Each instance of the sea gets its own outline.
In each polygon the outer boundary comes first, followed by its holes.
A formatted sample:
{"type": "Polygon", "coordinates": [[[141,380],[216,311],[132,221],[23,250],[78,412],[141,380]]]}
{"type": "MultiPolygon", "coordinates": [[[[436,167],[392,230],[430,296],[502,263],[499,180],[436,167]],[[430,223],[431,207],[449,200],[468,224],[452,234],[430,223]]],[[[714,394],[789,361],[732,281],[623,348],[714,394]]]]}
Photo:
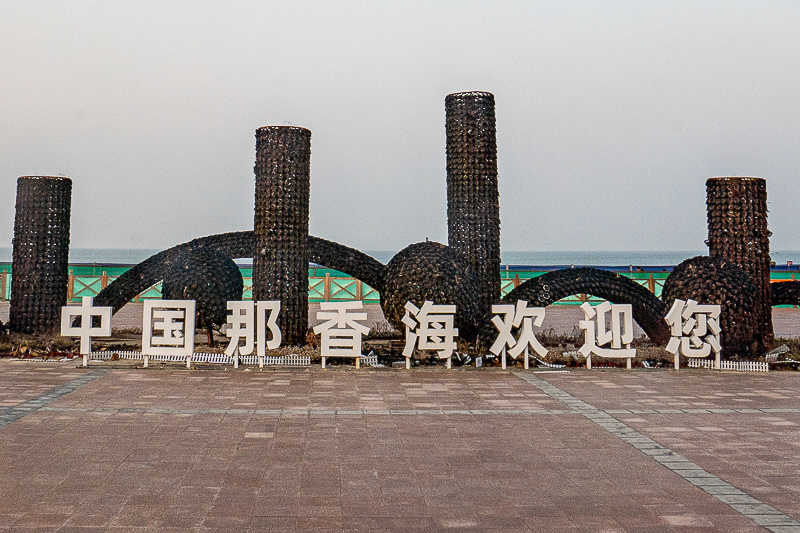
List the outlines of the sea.
{"type": "MultiPolygon", "coordinates": [[[[707,251],[699,250],[685,250],[681,251],[501,251],[501,264],[512,266],[574,266],[637,267],[674,266],[689,258],[700,255],[707,255],[707,251]]],[[[69,260],[70,264],[109,264],[134,265],[160,251],[155,249],[79,248],[71,248],[69,260]]],[[[772,259],[778,267],[784,266],[791,261],[796,269],[800,262],[800,250],[776,250],[771,252],[772,259]]],[[[363,252],[385,264],[397,253],[396,251],[378,250],[366,250],[363,252]]],[[[7,263],[12,262],[12,248],[0,248],[0,262],[7,263]]],[[[251,263],[251,259],[240,259],[236,262],[243,266],[251,263]]]]}

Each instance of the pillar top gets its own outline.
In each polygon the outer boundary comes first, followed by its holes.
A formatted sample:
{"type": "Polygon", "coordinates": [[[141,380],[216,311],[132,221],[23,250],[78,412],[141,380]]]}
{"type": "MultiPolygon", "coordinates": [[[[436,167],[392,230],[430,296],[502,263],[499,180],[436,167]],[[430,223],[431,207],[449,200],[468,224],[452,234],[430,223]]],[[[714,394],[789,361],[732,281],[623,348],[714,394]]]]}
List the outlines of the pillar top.
{"type": "Polygon", "coordinates": [[[309,129],[298,126],[280,125],[275,125],[271,126],[263,126],[256,129],[256,133],[265,133],[275,131],[295,131],[299,133],[305,134],[310,136],[311,132],[309,129]]]}
{"type": "Polygon", "coordinates": [[[457,99],[475,98],[479,98],[494,99],[494,95],[490,92],[478,91],[469,91],[465,92],[452,93],[446,96],[446,100],[457,99]]]}
{"type": "Polygon", "coordinates": [[[709,181],[717,181],[728,180],[733,181],[737,180],[744,181],[765,181],[765,178],[761,177],[753,177],[741,176],[743,177],[733,176],[726,177],[711,177],[706,180],[709,181]]]}
{"type": "Polygon", "coordinates": [[[40,176],[37,175],[33,176],[20,176],[19,179],[22,180],[33,180],[54,181],[73,181],[69,177],[63,176],[40,176]]]}

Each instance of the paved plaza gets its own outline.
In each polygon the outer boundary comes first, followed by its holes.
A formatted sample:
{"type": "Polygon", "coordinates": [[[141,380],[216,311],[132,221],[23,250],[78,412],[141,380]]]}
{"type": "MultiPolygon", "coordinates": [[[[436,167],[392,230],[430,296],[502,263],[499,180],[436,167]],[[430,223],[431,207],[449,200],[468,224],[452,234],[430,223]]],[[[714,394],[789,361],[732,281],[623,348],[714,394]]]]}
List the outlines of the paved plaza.
{"type": "Polygon", "coordinates": [[[800,372],[740,373],[699,370],[507,372],[496,369],[421,370],[332,368],[243,370],[112,370],[75,368],[75,363],[0,360],[0,531],[705,531],[740,532],[800,530],[800,372]]]}

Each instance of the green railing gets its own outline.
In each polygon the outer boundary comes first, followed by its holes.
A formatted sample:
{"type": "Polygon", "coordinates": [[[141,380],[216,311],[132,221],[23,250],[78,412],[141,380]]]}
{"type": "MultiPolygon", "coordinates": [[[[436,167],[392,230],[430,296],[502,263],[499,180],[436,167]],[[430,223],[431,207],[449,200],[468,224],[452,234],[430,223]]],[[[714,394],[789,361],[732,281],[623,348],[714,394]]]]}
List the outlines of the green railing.
{"type": "MultiPolygon", "coordinates": [[[[362,300],[366,303],[379,303],[379,294],[375,289],[362,282],[336,270],[318,267],[309,269],[308,283],[309,302],[362,300]]],[[[79,301],[84,296],[95,296],[110,283],[131,267],[123,265],[93,265],[69,265],[68,300],[79,301]]],[[[645,287],[659,297],[669,271],[645,272],[625,270],[618,272],[645,287]]],[[[524,281],[546,273],[546,270],[509,270],[501,269],[501,290],[503,297],[524,281]]],[[[0,263],[0,300],[10,300],[12,269],[10,263],[0,263]]],[[[599,303],[603,300],[587,294],[577,294],[561,300],[556,305],[578,305],[584,302],[599,303]]],[[[244,280],[243,299],[252,299],[252,267],[239,267],[244,280]]],[[[161,298],[161,284],[160,282],[136,296],[132,301],[161,298]]],[[[795,280],[798,272],[782,271],[772,271],[771,276],[772,281],[787,280],[795,280]]]]}

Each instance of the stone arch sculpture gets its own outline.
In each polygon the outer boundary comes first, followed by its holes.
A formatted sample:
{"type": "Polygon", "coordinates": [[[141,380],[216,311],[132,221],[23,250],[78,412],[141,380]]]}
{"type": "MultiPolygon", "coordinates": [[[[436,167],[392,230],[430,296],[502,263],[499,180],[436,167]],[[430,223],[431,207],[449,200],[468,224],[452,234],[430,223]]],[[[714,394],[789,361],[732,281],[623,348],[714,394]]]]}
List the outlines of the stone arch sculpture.
{"type": "MultiPolygon", "coordinates": [[[[183,255],[191,248],[208,248],[219,251],[231,258],[252,258],[255,246],[255,238],[253,230],[213,235],[196,239],[173,247],[158,253],[131,268],[112,282],[96,296],[95,304],[99,306],[111,306],[115,313],[139,294],[163,279],[169,269],[180,262],[183,255]]],[[[309,235],[307,244],[310,261],[344,272],[368,284],[380,292],[383,288],[384,265],[367,254],[334,242],[309,235]]]]}
{"type": "Polygon", "coordinates": [[[585,267],[552,271],[526,281],[507,294],[501,301],[506,302],[514,302],[518,300],[527,300],[531,306],[544,307],[568,296],[579,294],[590,294],[617,304],[632,304],[633,318],[654,343],[666,343],[670,335],[666,324],[663,319],[665,312],[665,304],[644,287],[629,279],[612,272],[585,267]]]}
{"type": "Polygon", "coordinates": [[[754,319],[756,312],[757,291],[750,278],[741,268],[732,262],[719,257],[698,256],[686,260],[675,267],[666,280],[661,295],[667,310],[671,307],[675,299],[687,300],[692,299],[702,304],[713,304],[721,306],[719,324],[721,328],[721,344],[727,356],[740,356],[751,355],[756,323],[754,319]]]}
{"type": "Polygon", "coordinates": [[[800,305],[800,281],[786,281],[782,282],[775,282],[771,283],[771,298],[773,306],[782,305],[800,305]]]}

